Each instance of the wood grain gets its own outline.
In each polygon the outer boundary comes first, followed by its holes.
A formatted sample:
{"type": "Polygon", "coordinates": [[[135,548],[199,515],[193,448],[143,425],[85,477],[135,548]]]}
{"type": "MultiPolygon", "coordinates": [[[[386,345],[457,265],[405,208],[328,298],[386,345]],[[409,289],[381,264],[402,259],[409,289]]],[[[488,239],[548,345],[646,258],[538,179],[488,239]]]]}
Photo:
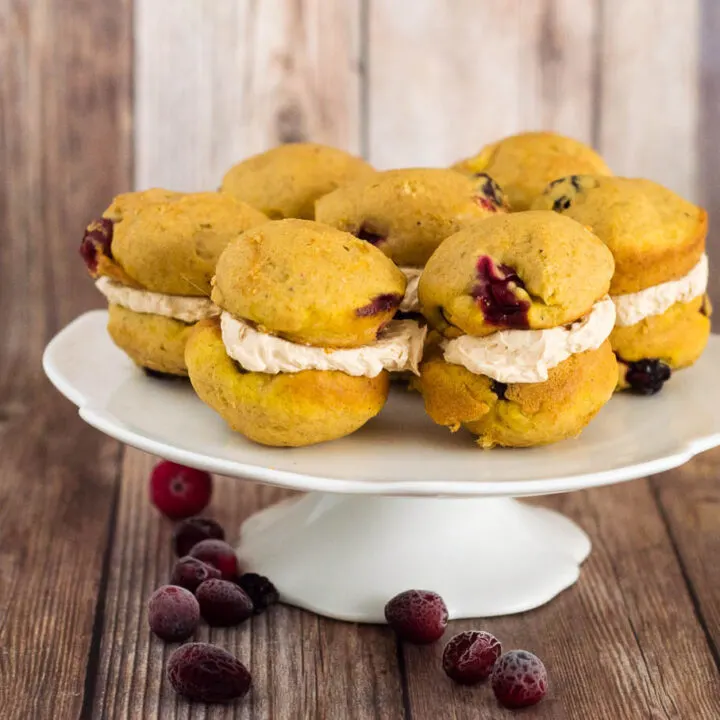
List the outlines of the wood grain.
{"type": "MultiPolygon", "coordinates": [[[[717,268],[720,261],[720,44],[716,41],[720,33],[720,4],[713,0],[702,0],[700,26],[700,62],[698,78],[699,84],[699,123],[695,149],[698,160],[698,199],[709,212],[710,222],[708,248],[712,269],[717,268]]],[[[720,283],[711,282],[709,291],[714,307],[720,306],[720,283]]]]}
{"type": "Polygon", "coordinates": [[[127,186],[132,175],[129,144],[130,56],[129,52],[130,12],[129,3],[45,2],[3,2],[0,14],[0,212],[0,308],[4,329],[0,352],[0,684],[0,714],[5,718],[68,718],[80,715],[89,668],[97,648],[91,643],[97,602],[102,586],[103,557],[112,516],[119,446],[82,424],[72,406],[45,381],[40,365],[42,349],[54,331],[98,300],[76,252],[84,220],[100,212],[112,194],[127,186]]]}
{"type": "Polygon", "coordinates": [[[160,186],[189,190],[217,188],[225,171],[238,160],[282,142],[310,139],[357,151],[360,145],[359,0],[337,3],[330,0],[213,0],[212,5],[194,0],[136,0],[135,30],[136,86],[136,187],[160,186]]]}
{"type": "MultiPolygon", "coordinates": [[[[226,629],[201,627],[195,639],[216,643],[237,655],[253,672],[253,690],[248,699],[224,709],[191,705],[176,696],[164,677],[164,666],[173,647],[153,637],[147,627],[146,601],[155,588],[167,581],[172,565],[171,524],[161,519],[147,501],[147,479],[154,459],[137,451],[126,451],[117,524],[113,539],[97,693],[93,705],[92,718],[198,718],[202,717],[265,718],[293,720],[297,718],[380,718],[391,720],[402,716],[402,696],[393,637],[387,628],[361,627],[325,620],[297,609],[276,607],[240,627],[226,629]]],[[[231,541],[236,542],[241,521],[256,510],[289,494],[285,491],[235,479],[216,478],[213,502],[208,512],[223,524],[231,541]]]]}
{"type": "MultiPolygon", "coordinates": [[[[489,630],[502,640],[505,649],[520,648],[531,650],[545,661],[551,680],[550,694],[532,713],[532,717],[556,720],[596,718],[712,718],[720,715],[720,681],[709,649],[697,622],[680,567],[657,510],[647,481],[637,481],[615,487],[543,499],[542,504],[559,510],[579,522],[593,540],[593,549],[577,584],[540,609],[516,616],[453,623],[453,630],[480,628],[489,630]]],[[[438,707],[446,708],[446,716],[466,720],[512,716],[498,708],[488,687],[466,689],[455,686],[440,675],[441,645],[426,648],[405,647],[408,692],[413,719],[422,720],[436,717],[438,707]]]]}
{"type": "Polygon", "coordinates": [[[698,59],[699,53],[699,0],[687,0],[681,3],[670,0],[643,1],[603,0],[600,21],[601,48],[600,89],[598,101],[599,115],[599,148],[616,174],[647,177],[697,201],[697,132],[699,117],[698,59]]]}
{"type": "Polygon", "coordinates": [[[431,165],[445,165],[479,150],[481,146],[504,135],[526,129],[553,128],[590,142],[592,133],[595,60],[593,3],[579,3],[568,0],[508,0],[502,3],[485,0],[458,0],[449,12],[443,0],[419,0],[410,14],[405,3],[374,2],[370,4],[368,46],[368,128],[370,161],[381,167],[431,165]]]}

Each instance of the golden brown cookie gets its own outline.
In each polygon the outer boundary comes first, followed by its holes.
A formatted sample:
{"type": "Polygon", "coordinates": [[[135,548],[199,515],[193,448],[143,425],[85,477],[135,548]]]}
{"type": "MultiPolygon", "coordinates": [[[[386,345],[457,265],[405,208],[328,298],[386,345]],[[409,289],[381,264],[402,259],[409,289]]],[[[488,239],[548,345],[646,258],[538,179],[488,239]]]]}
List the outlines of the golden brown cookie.
{"type": "Polygon", "coordinates": [[[577,436],[609,399],[615,389],[618,377],[618,367],[610,345],[606,340],[598,349],[574,355],[551,370],[548,381],[537,383],[523,383],[505,384],[496,382],[484,375],[472,374],[464,366],[446,363],[438,349],[432,350],[423,362],[418,385],[424,399],[426,411],[434,421],[455,431],[462,426],[478,436],[478,443],[485,448],[496,446],[525,447],[546,444],[577,436]]]}
{"type": "Polygon", "coordinates": [[[120,306],[111,304],[109,310],[108,332],[115,343],[139,366],[163,373],[182,376],[187,376],[187,368],[185,362],[185,347],[192,325],[171,318],[153,314],[137,313],[120,306]]]}
{"type": "Polygon", "coordinates": [[[374,173],[373,168],[361,159],[339,149],[312,143],[293,143],[280,146],[251,157],[232,167],[223,178],[221,189],[258,208],[272,219],[291,218],[313,219],[315,201],[322,196],[351,181],[368,177],[374,173]]]}
{"type": "Polygon", "coordinates": [[[316,219],[352,234],[375,245],[400,266],[423,267],[431,255],[443,240],[469,223],[507,210],[507,205],[501,190],[488,175],[481,174],[475,177],[467,177],[451,170],[436,168],[412,168],[382,172],[344,186],[320,199],[316,205],[316,219]]]}
{"type": "Polygon", "coordinates": [[[384,372],[374,378],[352,377],[342,372],[309,370],[297,373],[270,374],[243,371],[226,353],[218,322],[210,320],[197,323],[187,344],[186,358],[192,384],[200,399],[219,413],[234,430],[259,443],[272,446],[303,446],[331,440],[351,434],[380,412],[387,398],[389,387],[389,374],[384,372]]]}
{"type": "Polygon", "coordinates": [[[420,279],[418,291],[423,312],[432,326],[449,338],[465,333],[478,336],[488,335],[500,329],[538,329],[549,328],[572,322],[589,312],[595,302],[607,294],[614,268],[612,256],[605,245],[587,229],[573,220],[548,211],[528,211],[520,213],[497,215],[467,227],[444,241],[430,259],[420,279]]]}
{"type": "Polygon", "coordinates": [[[533,208],[539,210],[553,210],[590,228],[610,248],[615,260],[615,272],[610,291],[612,295],[629,294],[685,276],[699,261],[704,251],[707,231],[707,212],[659,184],[643,179],[574,175],[553,181],[534,202],[533,208]]]}
{"type": "Polygon", "coordinates": [[[349,234],[318,222],[294,219],[269,222],[244,233],[229,245],[218,262],[212,298],[217,305],[234,316],[251,323],[261,331],[276,335],[297,343],[336,348],[361,346],[374,341],[378,332],[394,315],[403,297],[407,281],[401,271],[376,247],[349,234]]]}
{"type": "Polygon", "coordinates": [[[508,197],[512,211],[528,210],[535,199],[552,180],[574,174],[612,175],[611,171],[600,156],[590,147],[574,139],[550,132],[527,132],[510,136],[486,146],[476,155],[456,163],[452,168],[469,175],[480,172],[488,173],[502,188],[508,197]]]}

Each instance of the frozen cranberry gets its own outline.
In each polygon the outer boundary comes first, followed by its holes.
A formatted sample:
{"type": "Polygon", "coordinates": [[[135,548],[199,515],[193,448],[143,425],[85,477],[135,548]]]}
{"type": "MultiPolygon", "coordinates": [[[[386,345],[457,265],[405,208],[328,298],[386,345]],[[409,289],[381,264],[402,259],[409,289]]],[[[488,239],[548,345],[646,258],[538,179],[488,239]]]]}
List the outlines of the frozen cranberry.
{"type": "Polygon", "coordinates": [[[370,303],[356,310],[356,315],[360,317],[367,317],[390,311],[398,308],[403,299],[402,295],[391,293],[379,295],[372,299],[370,303]]]}
{"type": "Polygon", "coordinates": [[[354,233],[357,238],[368,242],[373,245],[376,245],[384,241],[387,238],[382,234],[378,233],[365,224],[364,224],[354,233]]]}
{"type": "Polygon", "coordinates": [[[669,380],[671,376],[671,370],[669,366],[663,362],[657,359],[646,359],[638,361],[627,363],[628,367],[625,378],[632,392],[642,395],[652,395],[658,393],[663,387],[665,382],[669,380]]]}
{"type": "Polygon", "coordinates": [[[200,618],[200,608],[197,600],[193,594],[185,588],[173,585],[167,585],[161,587],[153,593],[148,604],[148,619],[151,630],[159,637],[167,641],[184,641],[194,633],[200,618]]]}
{"type": "Polygon", "coordinates": [[[492,634],[482,631],[467,631],[454,636],[447,644],[444,650],[442,662],[445,673],[452,679],[461,684],[471,685],[479,682],[490,676],[494,664],[501,653],[501,644],[492,634]]]}
{"type": "Polygon", "coordinates": [[[470,294],[477,301],[487,322],[492,325],[511,328],[528,328],[528,312],[530,305],[529,301],[520,298],[515,294],[515,289],[524,289],[524,285],[514,269],[506,265],[496,265],[489,256],[481,256],[478,260],[476,268],[478,281],[470,294]]]}
{"type": "Polygon", "coordinates": [[[206,580],[214,578],[221,578],[221,573],[217,568],[192,557],[188,556],[179,559],[175,564],[172,573],[171,580],[171,584],[183,587],[192,592],[194,592],[198,586],[206,580]]]}
{"type": "Polygon", "coordinates": [[[523,650],[513,650],[503,655],[496,661],[492,674],[492,687],[496,697],[501,704],[509,708],[520,708],[536,704],[546,695],[548,687],[548,680],[546,668],[540,659],[533,654],[523,650]]]}
{"type": "Polygon", "coordinates": [[[227,702],[246,695],[251,685],[251,676],[246,667],[234,656],[222,648],[205,643],[189,643],[180,647],[173,652],[168,661],[167,674],[170,683],[176,692],[193,701],[209,703],[218,703],[227,702]]]}
{"type": "Polygon", "coordinates": [[[112,221],[106,218],[101,218],[91,222],[86,228],[79,250],[81,256],[89,270],[94,273],[97,269],[98,259],[98,253],[103,254],[109,258],[112,258],[111,248],[113,232],[113,225],[112,221]]]}
{"type": "Polygon", "coordinates": [[[260,614],[271,605],[279,602],[279,593],[273,584],[267,577],[254,573],[245,573],[237,580],[238,584],[250,598],[253,604],[255,614],[260,614]]]}
{"type": "Polygon", "coordinates": [[[234,626],[248,619],[253,613],[253,603],[243,589],[234,583],[226,580],[218,579],[209,579],[204,582],[196,589],[195,594],[200,607],[200,613],[210,626],[234,626]]]}
{"type": "Polygon", "coordinates": [[[152,502],[163,514],[172,519],[183,519],[201,512],[207,505],[210,499],[212,491],[212,479],[209,473],[188,467],[169,461],[162,461],[156,465],[152,472],[150,480],[150,496],[152,502]]]}
{"type": "Polygon", "coordinates": [[[221,525],[211,518],[195,517],[181,521],[175,528],[173,535],[173,544],[176,556],[181,557],[187,555],[193,546],[199,542],[206,539],[216,539],[225,540],[225,534],[221,525]]]}
{"type": "Polygon", "coordinates": [[[409,642],[417,644],[427,644],[437,641],[443,634],[448,624],[448,610],[442,598],[434,592],[419,590],[409,590],[399,594],[390,600],[385,607],[385,615],[387,622],[400,638],[409,642]]]}
{"type": "Polygon", "coordinates": [[[234,548],[224,541],[215,539],[207,539],[196,544],[190,551],[189,555],[213,566],[219,570],[223,579],[230,580],[236,579],[239,573],[239,564],[234,548]]]}

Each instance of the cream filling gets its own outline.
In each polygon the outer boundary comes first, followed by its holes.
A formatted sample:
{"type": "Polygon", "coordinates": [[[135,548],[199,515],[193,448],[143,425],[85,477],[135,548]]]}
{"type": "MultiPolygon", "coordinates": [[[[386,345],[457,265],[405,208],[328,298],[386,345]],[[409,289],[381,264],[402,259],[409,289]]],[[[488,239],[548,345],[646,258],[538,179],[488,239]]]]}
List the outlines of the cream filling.
{"type": "Polygon", "coordinates": [[[443,341],[444,358],[449,363],[463,366],[472,373],[485,375],[501,383],[534,383],[547,381],[550,370],[575,354],[598,348],[609,336],[615,324],[615,307],[611,299],[607,297],[595,303],[589,314],[568,326],[563,326],[542,330],[504,330],[485,337],[463,336],[456,339],[443,341]]]}
{"type": "Polygon", "coordinates": [[[637,292],[612,297],[617,313],[616,325],[621,326],[631,326],[648,317],[659,315],[665,312],[673,305],[677,303],[686,303],[705,293],[708,285],[709,266],[708,257],[704,254],[696,266],[686,275],[680,279],[663,283],[637,292]]]}
{"type": "Polygon", "coordinates": [[[212,303],[210,299],[205,297],[178,296],[138,289],[129,287],[104,276],[96,280],[96,287],[107,299],[111,304],[116,304],[138,313],[153,314],[172,318],[187,323],[194,323],[206,318],[214,317],[220,314],[220,309],[212,303]]]}
{"type": "Polygon", "coordinates": [[[357,348],[333,350],[294,343],[272,335],[260,332],[226,312],[222,312],[221,319],[222,338],[228,355],[239,363],[245,370],[271,374],[300,372],[305,370],[340,371],[352,376],[376,377],[384,370],[395,372],[409,371],[418,375],[427,329],[412,320],[391,321],[374,343],[357,348]]]}
{"type": "Polygon", "coordinates": [[[406,277],[407,281],[407,285],[404,297],[399,307],[400,312],[411,312],[420,313],[420,305],[418,297],[418,286],[420,277],[422,273],[422,269],[413,267],[401,267],[400,269],[406,277]]]}

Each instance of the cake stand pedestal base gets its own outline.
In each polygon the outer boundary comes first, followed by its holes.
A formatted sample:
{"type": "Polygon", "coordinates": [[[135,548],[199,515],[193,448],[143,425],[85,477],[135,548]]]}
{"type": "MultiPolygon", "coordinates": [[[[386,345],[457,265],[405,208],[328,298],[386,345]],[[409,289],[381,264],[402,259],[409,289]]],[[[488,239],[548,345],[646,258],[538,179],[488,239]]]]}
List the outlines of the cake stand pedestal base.
{"type": "Polygon", "coordinates": [[[369,623],[384,622],[384,605],[397,593],[412,588],[436,591],[445,599],[451,618],[486,617],[522,612],[544,604],[577,580],[580,565],[591,551],[590,539],[577,525],[559,513],[506,498],[423,498],[344,495],[315,492],[277,504],[252,516],[242,526],[239,554],[243,568],[268,576],[277,587],[284,602],[336,619],[369,623]]]}

